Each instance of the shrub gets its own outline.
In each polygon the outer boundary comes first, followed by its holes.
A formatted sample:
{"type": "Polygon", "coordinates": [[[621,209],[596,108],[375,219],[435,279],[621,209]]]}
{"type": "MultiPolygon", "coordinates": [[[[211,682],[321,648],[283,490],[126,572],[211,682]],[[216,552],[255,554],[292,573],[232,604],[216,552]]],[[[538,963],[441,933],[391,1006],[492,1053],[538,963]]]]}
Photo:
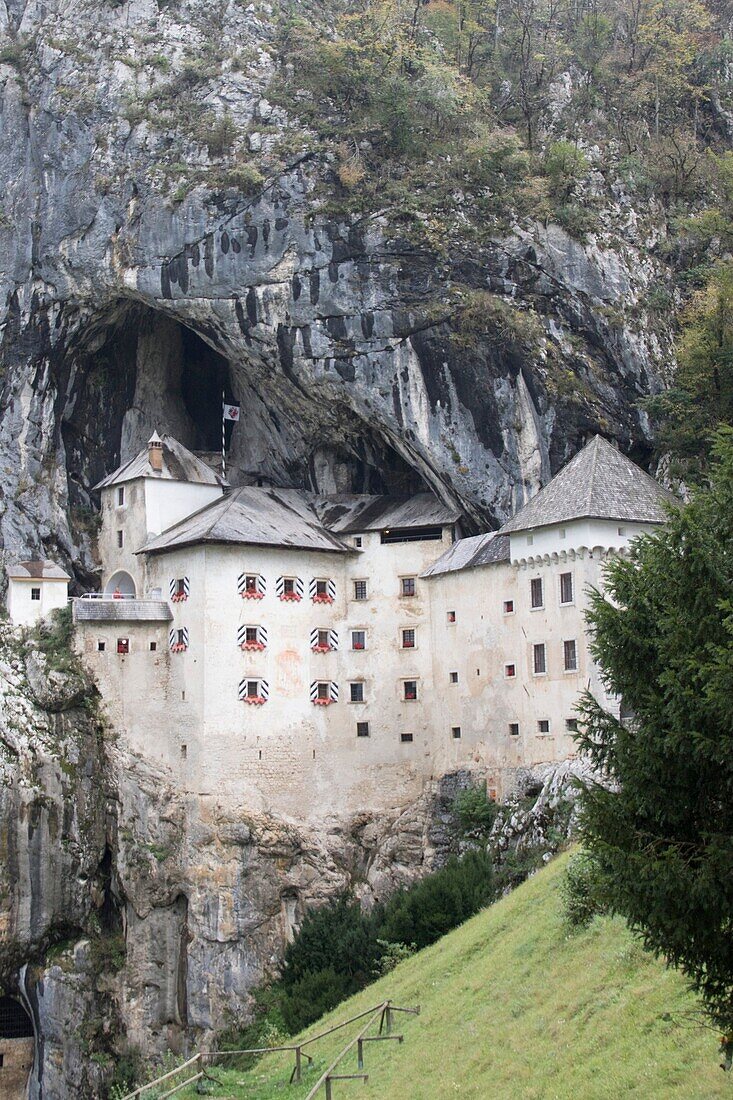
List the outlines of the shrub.
{"type": "Polygon", "coordinates": [[[459,823],[463,835],[483,837],[489,834],[499,811],[497,803],[488,797],[484,786],[475,786],[460,792],[455,800],[454,807],[459,823]]]}
{"type": "Polygon", "coordinates": [[[563,901],[565,920],[574,928],[586,928],[596,916],[607,910],[603,898],[603,879],[597,862],[588,851],[580,851],[572,856],[568,863],[561,886],[561,893],[563,901]]]}
{"type": "Polygon", "coordinates": [[[587,159],[577,146],[565,140],[555,142],[548,146],[544,157],[543,168],[549,182],[550,192],[553,197],[566,200],[573,194],[578,183],[587,175],[588,167],[587,159]]]}

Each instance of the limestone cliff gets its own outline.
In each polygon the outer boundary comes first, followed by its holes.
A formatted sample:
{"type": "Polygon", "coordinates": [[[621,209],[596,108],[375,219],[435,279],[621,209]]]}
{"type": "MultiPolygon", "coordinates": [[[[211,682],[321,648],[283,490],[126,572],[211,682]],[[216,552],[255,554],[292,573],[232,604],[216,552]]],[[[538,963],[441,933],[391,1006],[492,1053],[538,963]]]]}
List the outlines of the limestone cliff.
{"type": "Polygon", "coordinates": [[[328,196],[340,187],[331,159],[312,152],[307,132],[266,98],[276,67],[272,43],[279,12],[269,6],[141,1],[47,5],[37,0],[1,0],[0,9],[0,316],[4,378],[0,411],[0,535],[6,556],[41,551],[73,565],[81,582],[91,579],[92,484],[157,426],[202,451],[219,447],[221,391],[242,403],[243,418],[231,441],[234,479],[257,477],[322,488],[406,489],[425,482],[484,522],[501,520],[572,453],[591,430],[613,435],[640,460],[649,456],[650,431],[635,402],[656,387],[669,347],[663,328],[645,323],[646,292],[665,272],[649,253],[651,222],[635,215],[622,192],[599,231],[581,243],[557,226],[526,223],[477,243],[452,227],[439,253],[410,234],[401,235],[379,209],[366,216],[329,215],[328,196]]]}

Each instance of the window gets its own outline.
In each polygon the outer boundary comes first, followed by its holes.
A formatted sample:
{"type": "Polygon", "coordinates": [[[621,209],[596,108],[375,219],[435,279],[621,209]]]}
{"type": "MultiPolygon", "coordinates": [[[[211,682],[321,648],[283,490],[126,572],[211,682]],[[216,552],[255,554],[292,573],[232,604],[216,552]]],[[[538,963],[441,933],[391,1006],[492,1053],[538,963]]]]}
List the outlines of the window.
{"type": "Polygon", "coordinates": [[[542,719],[537,722],[538,730],[538,734],[542,735],[546,735],[550,733],[550,721],[547,719],[542,719]]]}
{"type": "Polygon", "coordinates": [[[329,579],[318,578],[311,580],[309,588],[309,594],[313,603],[317,603],[330,604],[334,602],[336,593],[335,588],[335,583],[329,579]]]}
{"type": "Polygon", "coordinates": [[[356,737],[369,737],[370,735],[369,722],[364,721],[356,723],[356,737]]]}
{"type": "Polygon", "coordinates": [[[408,542],[441,540],[443,536],[443,530],[442,526],[433,526],[431,527],[388,529],[381,531],[381,544],[409,543],[408,542]]]}
{"type": "Polygon", "coordinates": [[[619,526],[617,530],[618,535],[621,536],[625,536],[626,534],[626,527],[622,526],[619,526]]]}
{"type": "Polygon", "coordinates": [[[243,599],[262,599],[265,592],[265,584],[264,580],[260,575],[254,574],[240,574],[238,582],[238,589],[243,599]]]}
{"type": "Polygon", "coordinates": [[[413,742],[414,738],[412,733],[400,733],[400,741],[403,743],[409,743],[413,742]]]}
{"type": "Polygon", "coordinates": [[[100,639],[97,643],[97,652],[104,652],[106,648],[106,644],[105,640],[100,639]]]}
{"type": "Polygon", "coordinates": [[[505,600],[503,603],[503,610],[504,614],[514,614],[514,600],[505,600]]]}
{"type": "Polygon", "coordinates": [[[183,602],[188,599],[190,588],[188,577],[177,578],[171,579],[169,587],[171,602],[183,602]]]}
{"type": "Polygon", "coordinates": [[[533,669],[535,675],[546,674],[547,670],[546,659],[546,648],[544,643],[541,643],[533,645],[533,669]]]}
{"type": "Polygon", "coordinates": [[[510,736],[519,736],[520,732],[520,726],[518,722],[509,723],[508,729],[510,736]]]}
{"type": "Polygon", "coordinates": [[[179,629],[171,628],[169,632],[169,644],[171,652],[178,653],[185,651],[188,648],[189,640],[188,628],[183,628],[179,629]]]}
{"type": "Polygon", "coordinates": [[[295,593],[295,580],[292,578],[283,578],[282,590],[285,595],[291,595],[295,593]]]}
{"type": "Polygon", "coordinates": [[[412,597],[416,595],[416,577],[404,577],[400,579],[400,595],[404,597],[412,597]]]}
{"type": "Polygon", "coordinates": [[[362,536],[354,536],[354,546],[357,548],[361,548],[363,544],[362,536]]]}
{"type": "Polygon", "coordinates": [[[311,631],[310,636],[310,645],[313,652],[318,653],[322,653],[338,650],[338,636],[336,631],[325,628],[316,628],[311,631]]]}
{"type": "Polygon", "coordinates": [[[362,601],[367,599],[367,580],[358,580],[354,582],[353,588],[354,594],[354,600],[362,601]]]}
{"type": "Polygon", "coordinates": [[[456,622],[456,611],[447,611],[447,622],[451,624],[456,622]]]}
{"type": "Polygon", "coordinates": [[[459,679],[459,675],[457,671],[451,671],[449,674],[449,678],[451,683],[458,683],[459,679]]]}
{"type": "Polygon", "coordinates": [[[562,540],[566,539],[566,530],[565,528],[561,528],[559,532],[559,538],[562,540]]]}
{"type": "Polygon", "coordinates": [[[364,683],[361,681],[350,682],[350,701],[353,703],[363,703],[365,700],[364,683]]]}
{"type": "Polygon", "coordinates": [[[415,648],[416,642],[416,630],[413,628],[402,629],[402,648],[408,649],[415,648]]]}
{"type": "Polygon", "coordinates": [[[543,599],[543,583],[541,578],[533,578],[531,581],[531,609],[539,609],[544,606],[543,599]]]}
{"type": "Polygon", "coordinates": [[[569,572],[560,574],[560,604],[571,604],[574,598],[573,587],[573,575],[569,572]]]}
{"type": "Polygon", "coordinates": [[[407,680],[403,682],[403,696],[405,701],[413,701],[417,699],[417,680],[407,680]]]}
{"type": "Polygon", "coordinates": [[[265,649],[267,645],[267,631],[263,626],[255,624],[246,624],[239,627],[237,633],[237,643],[244,652],[261,651],[265,649]]]}
{"type": "Polygon", "coordinates": [[[303,583],[301,579],[297,577],[286,577],[280,576],[276,582],[276,594],[281,601],[298,602],[302,599],[303,593],[303,583]]]}
{"type": "Polygon", "coordinates": [[[129,638],[117,638],[117,653],[120,654],[125,655],[129,653],[129,638]]]}
{"type": "Polygon", "coordinates": [[[328,630],[318,630],[317,635],[317,646],[320,648],[330,648],[329,641],[329,637],[328,630]]]}
{"type": "Polygon", "coordinates": [[[577,671],[577,651],[576,640],[565,640],[563,644],[564,666],[565,671],[577,671]]]}
{"type": "Polygon", "coordinates": [[[124,545],[124,534],[123,530],[117,530],[117,547],[121,549],[124,545]]]}
{"type": "Polygon", "coordinates": [[[156,652],[157,650],[157,641],[151,641],[149,644],[149,651],[152,652],[156,652]]]}
{"type": "Polygon", "coordinates": [[[180,747],[180,753],[181,759],[187,759],[187,745],[183,743],[180,747]]]}
{"type": "Polygon", "coordinates": [[[451,728],[452,739],[461,739],[461,726],[455,726],[451,728]]]}
{"type": "Polygon", "coordinates": [[[566,731],[571,732],[577,732],[578,728],[578,720],[575,718],[567,718],[565,721],[565,725],[566,731]]]}
{"type": "Polygon", "coordinates": [[[245,629],[245,642],[258,642],[258,628],[255,626],[246,626],[245,629]]]}
{"type": "Polygon", "coordinates": [[[526,540],[527,545],[532,545],[533,543],[533,534],[528,534],[526,540]]]}
{"type": "Polygon", "coordinates": [[[505,678],[514,678],[516,675],[516,667],[514,663],[505,664],[505,678]]]}
{"type": "Polygon", "coordinates": [[[124,486],[120,486],[117,490],[117,507],[122,507],[125,503],[125,490],[124,486]]]}
{"type": "Polygon", "coordinates": [[[364,650],[366,647],[366,630],[355,630],[351,632],[351,648],[354,650],[364,650]]]}
{"type": "Polygon", "coordinates": [[[238,691],[239,699],[249,705],[253,705],[258,706],[263,705],[268,701],[269,695],[269,687],[267,682],[262,679],[249,677],[240,681],[238,691]]]}
{"type": "Polygon", "coordinates": [[[329,699],[329,684],[326,682],[322,682],[317,684],[317,698],[320,700],[329,699]]]}
{"type": "Polygon", "coordinates": [[[31,601],[40,601],[41,597],[41,591],[40,587],[31,587],[31,601]]]}
{"type": "Polygon", "coordinates": [[[332,681],[313,681],[310,686],[310,698],[313,705],[326,706],[338,701],[338,685],[332,681]]]}

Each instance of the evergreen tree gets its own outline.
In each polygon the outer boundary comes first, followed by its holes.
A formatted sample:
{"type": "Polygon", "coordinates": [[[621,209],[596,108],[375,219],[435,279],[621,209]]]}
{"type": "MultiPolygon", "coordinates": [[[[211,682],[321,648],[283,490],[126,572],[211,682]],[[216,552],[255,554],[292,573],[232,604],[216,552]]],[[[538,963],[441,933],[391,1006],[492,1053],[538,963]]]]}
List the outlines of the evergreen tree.
{"type": "Polygon", "coordinates": [[[621,697],[632,718],[621,721],[603,710],[590,695],[584,699],[579,745],[612,782],[611,786],[592,785],[582,797],[582,833],[607,882],[612,905],[642,936],[648,947],[684,971],[700,994],[713,1021],[733,1037],[733,430],[723,428],[716,437],[710,483],[660,531],[637,542],[629,558],[615,558],[606,569],[606,595],[594,594],[589,614],[593,652],[611,689],[621,697]]]}

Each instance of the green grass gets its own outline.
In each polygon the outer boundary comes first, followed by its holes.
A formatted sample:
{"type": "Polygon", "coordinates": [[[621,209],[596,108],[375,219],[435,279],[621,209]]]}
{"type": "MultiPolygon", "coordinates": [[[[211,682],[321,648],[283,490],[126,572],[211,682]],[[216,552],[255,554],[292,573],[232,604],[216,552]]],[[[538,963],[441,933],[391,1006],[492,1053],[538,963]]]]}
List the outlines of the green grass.
{"type": "MultiPolygon", "coordinates": [[[[389,997],[397,1005],[422,1005],[420,1017],[397,1016],[404,1043],[369,1044],[366,1051],[367,1086],[357,1081],[334,1082],[334,1100],[373,1096],[382,1100],[446,1100],[450,1097],[517,1100],[598,1100],[625,1096],[651,1099],[732,1097],[733,1085],[718,1067],[717,1035],[696,1024],[697,1005],[680,977],[647,954],[619,919],[597,918],[588,930],[572,934],[564,924],[558,888],[567,856],[562,856],[515,891],[344,1004],[309,1030],[311,1034],[389,997]]],[[[353,1027],[315,1045],[316,1063],[301,1087],[287,1085],[293,1059],[288,1055],[272,1055],[248,1072],[216,1068],[212,1071],[221,1082],[211,1093],[223,1100],[301,1100],[330,1060],[355,1031],[353,1027]]],[[[338,1072],[355,1072],[354,1053],[339,1068],[338,1072]]]]}

